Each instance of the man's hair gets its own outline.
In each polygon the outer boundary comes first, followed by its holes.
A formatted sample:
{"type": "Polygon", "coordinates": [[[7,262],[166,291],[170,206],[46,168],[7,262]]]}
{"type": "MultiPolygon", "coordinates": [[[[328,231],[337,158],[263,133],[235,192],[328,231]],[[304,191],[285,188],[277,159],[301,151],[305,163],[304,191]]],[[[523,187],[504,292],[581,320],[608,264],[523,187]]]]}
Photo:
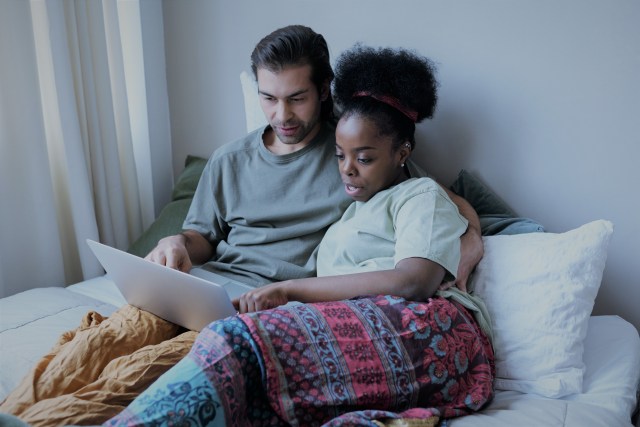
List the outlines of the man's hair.
{"type": "Polygon", "coordinates": [[[290,25],[276,30],[262,39],[256,46],[251,55],[251,68],[257,81],[257,71],[261,68],[277,73],[289,66],[298,66],[311,65],[311,79],[320,94],[324,84],[329,83],[327,98],[322,104],[321,116],[323,120],[331,119],[333,115],[333,102],[330,89],[330,84],[334,77],[334,73],[330,63],[330,57],[328,47],[324,37],[308,27],[300,25],[290,25]]]}

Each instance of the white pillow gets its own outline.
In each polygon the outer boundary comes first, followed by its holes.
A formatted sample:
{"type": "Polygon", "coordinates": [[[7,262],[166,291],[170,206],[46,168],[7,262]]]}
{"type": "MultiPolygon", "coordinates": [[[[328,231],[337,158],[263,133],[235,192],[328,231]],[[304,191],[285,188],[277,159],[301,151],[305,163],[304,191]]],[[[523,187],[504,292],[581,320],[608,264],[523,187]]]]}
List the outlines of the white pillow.
{"type": "Polygon", "coordinates": [[[582,357],[588,322],[601,281],[607,255],[607,249],[613,230],[612,222],[599,220],[561,234],[539,233],[484,237],[485,254],[472,279],[475,292],[486,303],[494,329],[494,346],[496,358],[496,388],[537,394],[547,397],[556,398],[582,391],[582,382],[585,369],[582,357]]]}
{"type": "Polygon", "coordinates": [[[246,129],[248,133],[258,128],[266,125],[267,121],[261,108],[258,94],[257,83],[254,78],[253,75],[243,70],[240,74],[240,79],[243,93],[245,108],[246,129]]]}

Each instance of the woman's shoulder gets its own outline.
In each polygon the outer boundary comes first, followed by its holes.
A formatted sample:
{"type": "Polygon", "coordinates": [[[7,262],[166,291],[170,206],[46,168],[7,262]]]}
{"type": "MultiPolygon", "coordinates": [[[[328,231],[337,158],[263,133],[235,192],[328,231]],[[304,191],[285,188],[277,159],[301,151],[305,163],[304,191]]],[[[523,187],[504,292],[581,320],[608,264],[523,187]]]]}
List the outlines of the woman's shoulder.
{"type": "Polygon", "coordinates": [[[433,179],[424,177],[425,178],[411,178],[387,189],[379,192],[367,202],[356,202],[355,205],[360,209],[371,210],[384,209],[392,211],[400,209],[406,203],[413,199],[419,198],[422,199],[427,198],[434,200],[441,197],[448,198],[445,190],[433,179]]]}
{"type": "Polygon", "coordinates": [[[438,183],[434,179],[425,177],[419,178],[411,178],[395,186],[388,190],[386,195],[382,195],[381,199],[387,199],[384,201],[380,200],[393,210],[401,209],[406,204],[412,201],[421,204],[428,200],[435,203],[437,200],[450,202],[450,199],[445,189],[438,183]]]}
{"type": "Polygon", "coordinates": [[[428,177],[419,177],[417,178],[411,178],[401,183],[396,186],[396,190],[398,193],[405,194],[408,196],[413,195],[429,192],[442,192],[446,193],[442,187],[433,179],[428,177]]]}

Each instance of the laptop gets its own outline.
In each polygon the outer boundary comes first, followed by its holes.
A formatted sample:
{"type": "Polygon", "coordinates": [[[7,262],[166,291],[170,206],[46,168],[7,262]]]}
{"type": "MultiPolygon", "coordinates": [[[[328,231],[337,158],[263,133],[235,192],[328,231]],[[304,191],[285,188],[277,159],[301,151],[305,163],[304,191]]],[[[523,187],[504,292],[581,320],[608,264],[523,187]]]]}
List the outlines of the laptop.
{"type": "Polygon", "coordinates": [[[231,280],[222,284],[214,282],[158,264],[106,245],[87,239],[88,244],[108,274],[129,304],[151,313],[166,320],[194,331],[199,331],[212,321],[236,314],[236,311],[230,300],[254,288],[231,280]]]}

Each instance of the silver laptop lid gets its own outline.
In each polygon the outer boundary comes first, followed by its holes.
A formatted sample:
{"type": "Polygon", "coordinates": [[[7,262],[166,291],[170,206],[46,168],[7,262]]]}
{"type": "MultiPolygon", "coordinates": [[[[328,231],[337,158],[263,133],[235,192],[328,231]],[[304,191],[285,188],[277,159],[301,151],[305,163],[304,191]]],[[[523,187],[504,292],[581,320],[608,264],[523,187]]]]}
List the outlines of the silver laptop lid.
{"type": "Polygon", "coordinates": [[[212,321],[237,313],[225,289],[220,285],[180,271],[172,269],[100,243],[87,239],[88,244],[110,277],[119,289],[129,304],[150,312],[164,319],[194,331],[199,331],[212,321]]]}

